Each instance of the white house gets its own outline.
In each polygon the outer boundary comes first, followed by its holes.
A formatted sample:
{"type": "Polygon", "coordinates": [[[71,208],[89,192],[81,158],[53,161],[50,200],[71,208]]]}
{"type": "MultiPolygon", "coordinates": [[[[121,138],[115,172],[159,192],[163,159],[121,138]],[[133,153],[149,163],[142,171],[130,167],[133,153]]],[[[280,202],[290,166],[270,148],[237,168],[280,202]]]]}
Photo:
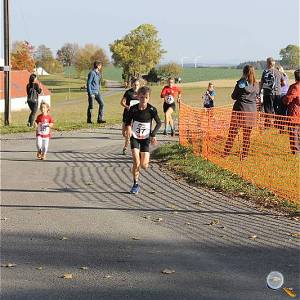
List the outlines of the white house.
{"type": "Polygon", "coordinates": [[[36,68],[34,69],[34,73],[39,76],[48,76],[49,74],[50,73],[46,72],[46,70],[41,67],[36,68]]]}
{"type": "MultiPolygon", "coordinates": [[[[27,86],[30,74],[26,69],[21,71],[12,71],[11,74],[11,111],[17,111],[25,109],[28,109],[27,98],[26,86],[27,86]]],[[[51,93],[41,82],[37,81],[40,86],[42,90],[42,94],[39,97],[39,102],[43,101],[51,105],[51,93]]],[[[4,112],[4,72],[0,70],[0,112],[4,112]]]]}

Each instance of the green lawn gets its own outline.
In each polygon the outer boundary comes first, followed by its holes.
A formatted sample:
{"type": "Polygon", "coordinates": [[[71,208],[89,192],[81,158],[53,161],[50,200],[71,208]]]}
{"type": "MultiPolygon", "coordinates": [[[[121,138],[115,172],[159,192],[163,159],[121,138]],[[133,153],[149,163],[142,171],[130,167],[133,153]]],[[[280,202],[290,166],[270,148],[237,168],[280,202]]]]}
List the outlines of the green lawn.
{"type": "MultiPolygon", "coordinates": [[[[86,83],[82,76],[82,78],[71,77],[70,79],[64,74],[54,74],[47,76],[40,76],[39,79],[52,93],[51,100],[51,113],[56,121],[56,129],[61,130],[67,130],[87,127],[86,120],[87,98],[85,90],[79,90],[86,83]]],[[[119,103],[122,96],[122,91],[116,94],[108,96],[104,96],[105,102],[105,117],[108,123],[121,123],[122,109],[119,103]]],[[[12,125],[9,127],[3,127],[2,115],[0,120],[1,124],[0,129],[2,133],[21,132],[30,130],[25,126],[29,113],[29,109],[18,112],[12,112],[12,125]]],[[[183,87],[183,100],[187,103],[198,107],[202,106],[202,94],[206,91],[204,87],[183,87]]],[[[230,96],[232,89],[231,87],[219,87],[216,83],[216,89],[217,93],[216,102],[218,106],[231,104],[230,96]]],[[[160,97],[162,86],[152,86],[151,103],[156,106],[161,117],[163,118],[162,105],[162,101],[160,97]]],[[[104,88],[101,92],[105,95],[106,90],[104,88]]],[[[97,105],[95,111],[97,110],[97,105]]]]}
{"type": "Polygon", "coordinates": [[[172,171],[186,178],[191,183],[201,186],[224,192],[230,196],[236,196],[253,200],[258,204],[267,208],[276,208],[291,213],[299,212],[299,203],[292,202],[274,195],[270,190],[259,187],[251,183],[237,175],[216,165],[213,163],[200,157],[195,157],[191,149],[182,147],[178,144],[171,143],[161,146],[153,153],[155,158],[163,160],[164,167],[168,168],[172,171]]]}
{"type": "MultiPolygon", "coordinates": [[[[67,71],[63,74],[55,74],[48,76],[40,76],[39,79],[52,93],[52,103],[51,112],[56,120],[56,128],[60,130],[64,130],[87,127],[86,120],[87,98],[85,90],[79,89],[85,85],[86,78],[84,74],[79,78],[76,77],[75,70],[72,70],[70,79],[67,71]]],[[[239,78],[241,70],[218,68],[184,68],[187,77],[183,77],[184,80],[214,80],[217,95],[214,102],[216,106],[232,106],[231,94],[235,80],[239,78]],[[234,78],[234,80],[219,80],[221,78],[234,78]]],[[[108,123],[121,123],[122,108],[119,103],[122,95],[120,92],[114,95],[105,96],[105,116],[108,123]]],[[[25,127],[30,109],[19,112],[12,112],[12,125],[9,127],[3,127],[3,115],[0,119],[0,133],[21,132],[31,130],[25,127]]],[[[182,87],[183,93],[183,101],[188,104],[198,107],[202,107],[202,97],[206,86],[192,83],[182,87]]],[[[152,86],[151,103],[157,107],[161,117],[163,117],[162,106],[162,101],[160,97],[162,86],[156,86],[152,86]]],[[[121,77],[121,69],[110,65],[104,68],[104,79],[119,80],[121,77]]],[[[175,117],[178,117],[176,111],[175,117]]],[[[290,71],[289,75],[293,74],[290,71]]]]}

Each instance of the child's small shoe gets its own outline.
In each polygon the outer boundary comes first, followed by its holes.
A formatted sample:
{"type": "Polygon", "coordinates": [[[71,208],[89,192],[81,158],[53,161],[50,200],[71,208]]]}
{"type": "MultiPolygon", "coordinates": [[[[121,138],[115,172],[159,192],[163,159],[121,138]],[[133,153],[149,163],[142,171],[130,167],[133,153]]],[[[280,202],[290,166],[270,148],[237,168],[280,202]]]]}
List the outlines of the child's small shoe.
{"type": "Polygon", "coordinates": [[[38,151],[37,154],[37,159],[41,159],[42,155],[41,151],[38,151]]]}
{"type": "Polygon", "coordinates": [[[46,160],[46,153],[41,153],[41,160],[46,160]]]}

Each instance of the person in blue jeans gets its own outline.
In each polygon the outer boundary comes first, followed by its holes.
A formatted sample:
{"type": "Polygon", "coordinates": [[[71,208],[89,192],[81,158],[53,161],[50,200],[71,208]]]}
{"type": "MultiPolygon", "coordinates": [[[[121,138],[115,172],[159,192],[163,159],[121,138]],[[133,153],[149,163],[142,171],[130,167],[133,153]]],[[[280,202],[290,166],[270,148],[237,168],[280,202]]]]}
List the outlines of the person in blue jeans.
{"type": "Polygon", "coordinates": [[[94,69],[89,72],[87,80],[88,105],[87,114],[87,123],[93,124],[92,123],[92,112],[94,105],[94,100],[98,101],[99,107],[97,121],[97,123],[106,123],[106,121],[104,121],[104,101],[100,93],[100,87],[101,77],[100,72],[102,67],[102,63],[99,61],[95,61],[94,64],[94,69]]]}

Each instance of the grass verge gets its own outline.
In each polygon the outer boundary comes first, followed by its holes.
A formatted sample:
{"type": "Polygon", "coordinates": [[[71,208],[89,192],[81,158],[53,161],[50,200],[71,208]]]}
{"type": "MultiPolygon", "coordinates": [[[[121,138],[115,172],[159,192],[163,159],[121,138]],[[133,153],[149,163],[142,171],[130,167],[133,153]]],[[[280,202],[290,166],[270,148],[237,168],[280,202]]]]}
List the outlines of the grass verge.
{"type": "Polygon", "coordinates": [[[275,195],[269,190],[260,188],[246,181],[237,175],[234,174],[217,166],[210,162],[199,157],[195,157],[190,149],[181,146],[181,145],[172,143],[164,145],[153,152],[153,157],[161,162],[163,161],[165,166],[170,170],[183,177],[190,183],[194,184],[221,192],[225,192],[229,196],[235,196],[250,200],[262,207],[269,209],[275,209],[281,212],[288,213],[291,215],[298,215],[300,208],[296,203],[290,202],[275,195]]]}

